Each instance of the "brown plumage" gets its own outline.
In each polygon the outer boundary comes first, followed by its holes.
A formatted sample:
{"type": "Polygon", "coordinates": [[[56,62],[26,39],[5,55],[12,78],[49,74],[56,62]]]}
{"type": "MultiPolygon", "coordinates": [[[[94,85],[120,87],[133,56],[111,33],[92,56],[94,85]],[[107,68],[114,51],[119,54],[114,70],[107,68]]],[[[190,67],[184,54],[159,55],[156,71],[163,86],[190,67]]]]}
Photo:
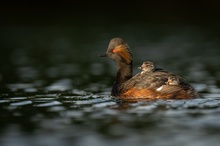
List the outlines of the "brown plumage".
{"type": "Polygon", "coordinates": [[[160,69],[154,68],[154,65],[152,71],[144,73],[139,73],[132,77],[132,55],[129,50],[128,44],[124,40],[120,38],[114,38],[110,42],[106,54],[100,56],[103,57],[107,57],[113,59],[117,64],[118,69],[116,79],[114,84],[112,88],[111,94],[112,96],[124,99],[155,99],[160,98],[171,99],[169,98],[176,99],[182,99],[193,98],[197,97],[197,93],[191,85],[187,83],[180,77],[170,72],[160,69]],[[178,80],[178,84],[174,86],[170,85],[166,85],[169,77],[174,77],[178,80]]]}
{"type": "Polygon", "coordinates": [[[146,61],[142,63],[144,64],[140,65],[142,66],[138,68],[142,70],[141,74],[145,73],[149,73],[154,71],[155,69],[154,63],[150,61],[146,61]]]}

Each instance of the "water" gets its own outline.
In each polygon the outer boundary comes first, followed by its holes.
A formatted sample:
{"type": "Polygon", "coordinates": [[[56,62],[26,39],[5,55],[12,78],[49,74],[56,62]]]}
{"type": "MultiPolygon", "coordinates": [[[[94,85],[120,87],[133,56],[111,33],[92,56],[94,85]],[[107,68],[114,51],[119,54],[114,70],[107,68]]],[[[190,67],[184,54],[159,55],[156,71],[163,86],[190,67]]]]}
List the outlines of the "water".
{"type": "Polygon", "coordinates": [[[32,22],[23,22],[22,24],[6,25],[1,25],[1,32],[0,77],[0,146],[8,146],[51,145],[56,146],[60,145],[67,146],[71,145],[84,146],[92,145],[99,146],[119,145],[124,146],[138,145],[165,146],[177,145],[184,146],[200,146],[215,145],[219,143],[220,129],[220,77],[219,62],[220,46],[218,33],[219,29],[206,24],[202,25],[179,23],[169,23],[165,22],[152,24],[153,23],[109,24],[101,25],[97,23],[68,25],[43,25],[39,26],[31,24],[32,22]],[[143,61],[148,60],[155,62],[156,66],[166,69],[180,75],[193,85],[200,94],[199,99],[181,100],[149,100],[125,102],[109,97],[116,71],[115,63],[111,60],[97,56],[104,53],[110,38],[118,36],[122,37],[129,43],[134,59],[134,73],[140,71],[136,68],[141,65],[143,61]]]}
{"type": "Polygon", "coordinates": [[[146,143],[153,145],[207,145],[210,143],[217,143],[219,139],[220,122],[219,124],[220,102],[219,94],[214,97],[210,97],[188,100],[168,100],[142,101],[130,103],[122,102],[113,99],[106,95],[108,93],[98,94],[93,94],[78,90],[72,90],[66,93],[60,92],[61,93],[27,94],[1,95],[1,145],[78,145],[82,146],[87,145],[142,145],[146,143]]]}

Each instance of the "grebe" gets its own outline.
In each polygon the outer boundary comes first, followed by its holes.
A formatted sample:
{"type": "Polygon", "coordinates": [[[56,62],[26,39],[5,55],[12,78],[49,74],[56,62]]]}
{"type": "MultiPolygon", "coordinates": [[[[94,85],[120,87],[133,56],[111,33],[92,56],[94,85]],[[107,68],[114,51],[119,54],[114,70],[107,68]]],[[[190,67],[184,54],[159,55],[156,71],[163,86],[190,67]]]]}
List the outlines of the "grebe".
{"type": "Polygon", "coordinates": [[[155,90],[159,91],[164,90],[164,88],[166,88],[166,86],[176,86],[180,84],[180,81],[178,77],[176,76],[172,76],[168,77],[168,79],[166,83],[165,81],[165,85],[163,85],[155,90]]]}
{"type": "Polygon", "coordinates": [[[117,97],[123,99],[155,99],[159,98],[166,99],[186,99],[193,98],[197,97],[197,93],[191,85],[186,82],[180,77],[170,72],[160,69],[154,69],[154,71],[146,74],[139,73],[132,77],[132,55],[130,51],[127,43],[121,38],[114,38],[111,39],[107,49],[107,51],[104,55],[100,55],[100,57],[107,57],[113,59],[117,64],[117,74],[116,79],[112,87],[111,96],[117,97]],[[160,90],[156,90],[167,83],[169,76],[174,76],[179,80],[179,84],[175,86],[167,86],[160,90]]]}
{"type": "Polygon", "coordinates": [[[179,85],[180,83],[179,78],[178,78],[175,76],[172,76],[168,77],[168,79],[166,83],[168,85],[179,85]]]}
{"type": "Polygon", "coordinates": [[[145,73],[149,73],[154,71],[155,69],[154,63],[150,61],[147,61],[143,62],[143,64],[139,67],[137,68],[142,70],[141,74],[145,73]]]}

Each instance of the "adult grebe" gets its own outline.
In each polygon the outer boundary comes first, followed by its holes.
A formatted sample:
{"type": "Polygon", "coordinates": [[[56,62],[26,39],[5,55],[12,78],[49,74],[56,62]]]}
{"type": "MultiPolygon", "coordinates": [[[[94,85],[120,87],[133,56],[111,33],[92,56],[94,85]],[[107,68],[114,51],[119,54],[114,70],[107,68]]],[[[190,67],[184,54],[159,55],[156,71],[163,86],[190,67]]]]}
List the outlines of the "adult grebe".
{"type": "Polygon", "coordinates": [[[197,93],[191,85],[186,82],[180,77],[170,72],[160,69],[154,69],[153,71],[146,73],[139,73],[132,77],[132,55],[130,51],[129,52],[129,47],[127,43],[121,38],[114,38],[110,40],[110,42],[107,51],[104,55],[99,55],[102,57],[107,57],[113,59],[117,64],[118,69],[117,72],[117,76],[114,84],[112,88],[111,95],[123,99],[155,99],[159,98],[164,99],[186,99],[193,98],[197,97],[197,93]],[[166,86],[166,88],[161,88],[159,91],[158,88],[159,88],[167,83],[169,77],[173,76],[178,79],[179,82],[178,85],[172,86],[166,86]]]}

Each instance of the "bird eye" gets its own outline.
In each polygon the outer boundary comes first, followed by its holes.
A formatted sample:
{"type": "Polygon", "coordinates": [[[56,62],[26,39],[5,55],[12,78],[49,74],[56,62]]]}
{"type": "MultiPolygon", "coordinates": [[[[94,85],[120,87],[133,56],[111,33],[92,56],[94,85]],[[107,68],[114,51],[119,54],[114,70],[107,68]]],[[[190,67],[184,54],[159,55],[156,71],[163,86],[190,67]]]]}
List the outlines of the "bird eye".
{"type": "Polygon", "coordinates": [[[116,53],[118,51],[115,49],[113,49],[112,52],[116,53]]]}

